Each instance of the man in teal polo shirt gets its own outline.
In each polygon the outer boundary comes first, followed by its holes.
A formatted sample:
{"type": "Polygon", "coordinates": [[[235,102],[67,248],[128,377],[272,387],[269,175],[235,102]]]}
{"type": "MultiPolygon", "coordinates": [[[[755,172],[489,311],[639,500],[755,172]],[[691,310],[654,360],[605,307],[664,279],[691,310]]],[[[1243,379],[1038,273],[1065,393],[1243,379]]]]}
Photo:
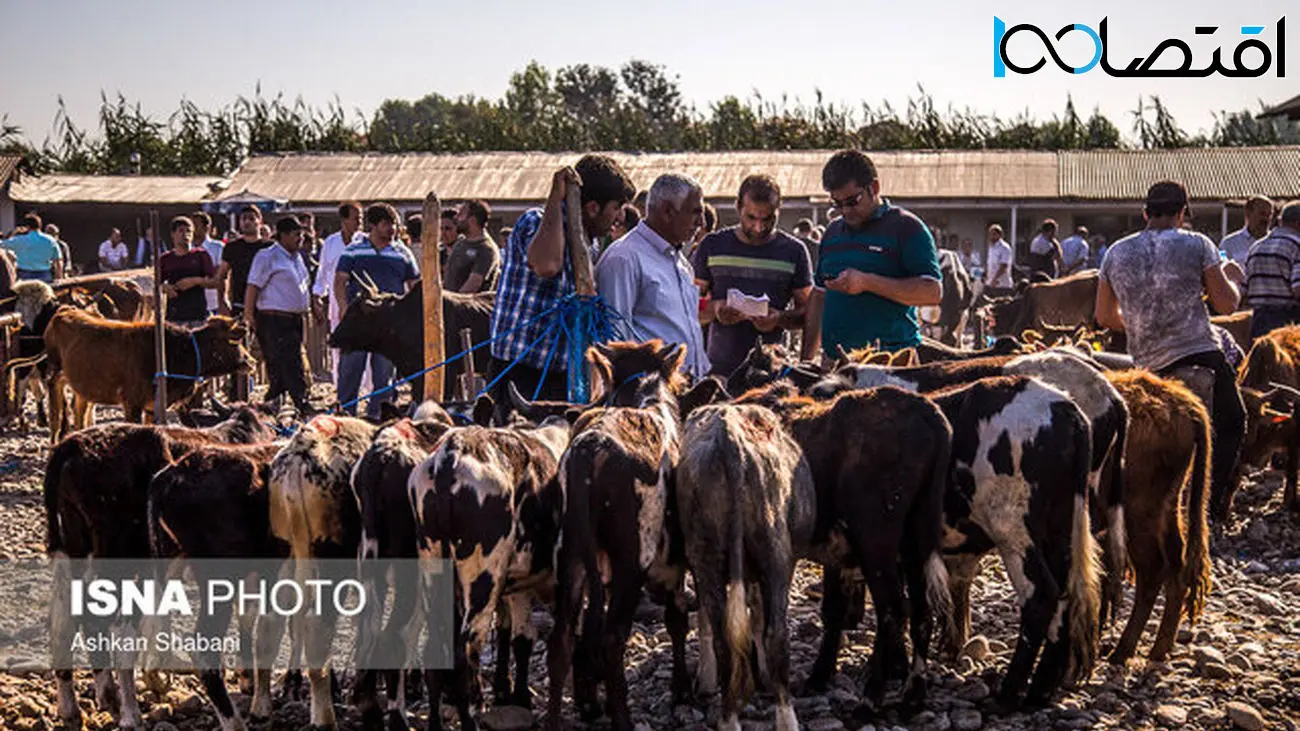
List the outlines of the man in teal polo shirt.
{"type": "Polygon", "coordinates": [[[829,358],[837,357],[837,345],[848,351],[868,345],[892,352],[921,344],[917,307],[939,305],[942,296],[941,277],[935,243],[927,226],[917,216],[880,196],[880,185],[873,162],[857,150],[843,150],[832,156],[823,169],[823,186],[842,215],[829,225],[821,242],[813,292],[804,333],[802,355],[812,360],[819,349],[829,358]]]}

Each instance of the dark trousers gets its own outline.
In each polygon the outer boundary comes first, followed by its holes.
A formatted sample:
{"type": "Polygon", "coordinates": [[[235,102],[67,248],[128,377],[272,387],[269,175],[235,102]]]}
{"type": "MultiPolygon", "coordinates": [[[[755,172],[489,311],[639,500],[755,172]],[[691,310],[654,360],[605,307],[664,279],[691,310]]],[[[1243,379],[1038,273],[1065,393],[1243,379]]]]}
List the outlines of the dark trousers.
{"type": "Polygon", "coordinates": [[[257,311],[255,315],[256,333],[268,376],[269,387],[264,400],[269,401],[287,392],[299,408],[306,404],[307,382],[304,365],[303,345],[305,321],[305,315],[257,311]]]}
{"type": "MultiPolygon", "coordinates": [[[[1300,302],[1293,305],[1274,305],[1258,306],[1253,308],[1251,328],[1251,339],[1256,339],[1275,329],[1294,324],[1300,323],[1300,302]]],[[[1242,344],[1243,348],[1248,350],[1249,344],[1242,344]]]]}
{"type": "MultiPolygon", "coordinates": [[[[567,401],[567,371],[552,369],[545,374],[544,381],[542,371],[519,363],[510,368],[492,388],[488,394],[494,402],[494,420],[501,424],[510,403],[506,387],[512,382],[524,399],[533,400],[539,381],[543,383],[537,399],[548,401],[567,401]]],[[[486,378],[489,383],[504,371],[511,361],[499,359],[493,355],[489,363],[486,378]]]]}
{"type": "Polygon", "coordinates": [[[1159,375],[1167,377],[1175,376],[1178,369],[1188,366],[1198,366],[1210,370],[1214,375],[1213,392],[1210,402],[1205,404],[1211,417],[1212,445],[1211,515],[1222,519],[1230,508],[1230,498],[1234,490],[1235,472],[1245,435],[1246,411],[1236,381],[1236,374],[1221,351],[1216,350],[1188,356],[1160,370],[1159,375]]]}

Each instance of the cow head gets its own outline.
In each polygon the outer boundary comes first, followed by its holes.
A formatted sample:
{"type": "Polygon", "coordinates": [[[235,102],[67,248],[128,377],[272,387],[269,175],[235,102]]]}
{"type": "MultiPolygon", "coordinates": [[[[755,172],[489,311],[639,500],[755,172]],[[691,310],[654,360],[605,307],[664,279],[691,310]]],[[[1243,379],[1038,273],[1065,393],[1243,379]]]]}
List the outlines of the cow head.
{"type": "Polygon", "coordinates": [[[1242,466],[1260,469],[1266,466],[1273,453],[1296,442],[1300,427],[1296,418],[1300,405],[1300,392],[1285,386],[1280,387],[1275,385],[1267,391],[1244,386],[1240,389],[1246,409],[1247,423],[1240,459],[1242,466]]]}
{"type": "Polygon", "coordinates": [[[248,368],[251,363],[251,357],[244,345],[248,329],[242,320],[220,315],[211,316],[201,327],[192,330],[192,336],[198,344],[201,355],[199,376],[209,376],[229,374],[248,368]]]}
{"type": "Polygon", "coordinates": [[[680,400],[680,411],[683,421],[695,410],[704,406],[729,401],[730,397],[722,380],[715,376],[709,376],[696,383],[680,400]]]}
{"type": "Polygon", "coordinates": [[[726,378],[725,389],[727,393],[738,394],[767,384],[779,379],[787,378],[801,388],[807,387],[818,380],[822,374],[820,368],[811,363],[799,363],[781,344],[765,344],[760,340],[753,346],[739,366],[726,378]]]}
{"type": "Polygon", "coordinates": [[[521,394],[513,382],[506,382],[507,402],[496,416],[498,424],[504,426],[516,426],[532,424],[540,424],[554,417],[561,417],[570,424],[583,412],[581,407],[566,401],[531,401],[521,394]]]}
{"type": "Polygon", "coordinates": [[[608,406],[643,408],[657,404],[668,403],[676,407],[678,396],[685,390],[686,380],[680,370],[687,353],[685,344],[664,344],[657,338],[645,343],[619,342],[594,344],[588,351],[588,356],[595,368],[596,374],[595,402],[608,406]]]}
{"type": "Polygon", "coordinates": [[[19,313],[24,327],[31,331],[35,331],[38,318],[48,307],[56,306],[56,297],[52,288],[44,282],[34,280],[18,281],[12,288],[16,299],[15,310],[19,313]]]}
{"type": "Polygon", "coordinates": [[[328,346],[348,352],[360,350],[373,351],[378,349],[380,343],[391,341],[399,324],[394,312],[400,299],[398,295],[380,292],[376,289],[363,286],[357,296],[352,299],[338,325],[328,336],[328,346]]]}

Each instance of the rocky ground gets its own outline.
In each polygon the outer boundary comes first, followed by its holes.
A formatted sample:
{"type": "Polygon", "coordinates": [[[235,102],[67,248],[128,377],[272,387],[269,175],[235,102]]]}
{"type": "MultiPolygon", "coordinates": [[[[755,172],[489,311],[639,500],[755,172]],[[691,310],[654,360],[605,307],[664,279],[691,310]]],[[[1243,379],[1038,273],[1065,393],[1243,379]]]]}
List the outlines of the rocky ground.
{"type": "MultiPolygon", "coordinates": [[[[888,712],[873,727],[934,730],[1103,728],[1294,729],[1300,724],[1300,517],[1281,512],[1280,475],[1264,472],[1241,490],[1233,523],[1214,547],[1214,586],[1204,615],[1195,627],[1184,625],[1169,661],[1154,666],[1137,659],[1124,668],[1100,665],[1089,682],[1063,695],[1055,707],[1038,712],[997,717],[985,714],[983,702],[994,690],[1008,663],[1018,624],[1011,588],[996,560],[986,560],[985,570],[974,588],[974,638],[958,662],[933,662],[927,711],[907,718],[888,712]]],[[[41,500],[41,474],[48,447],[44,428],[20,434],[8,428],[0,433],[0,559],[31,557],[43,554],[44,510],[41,500]]],[[[703,728],[716,724],[716,704],[673,708],[669,691],[669,639],[661,623],[648,616],[633,629],[626,670],[631,686],[632,710],[638,729],[703,728]]],[[[869,610],[864,625],[847,634],[832,692],[797,699],[795,706],[803,728],[815,731],[868,728],[852,721],[875,624],[869,610]]],[[[35,731],[57,726],[50,674],[10,667],[13,673],[0,672],[0,728],[35,731]]],[[[196,677],[181,676],[166,696],[142,695],[152,731],[209,731],[218,723],[198,690],[196,677]]],[[[817,566],[799,565],[790,616],[794,680],[802,679],[810,668],[820,636],[817,566]]],[[[309,723],[304,702],[282,699],[268,729],[300,729],[309,723]]],[[[111,716],[94,709],[89,675],[76,676],[87,727],[111,727],[111,716]]],[[[771,699],[759,696],[741,717],[746,730],[772,729],[771,699]]],[[[531,681],[539,714],[546,698],[544,650],[534,654],[531,681]]],[[[1138,653],[1149,648],[1162,607],[1158,605],[1138,653]]],[[[427,718],[427,704],[418,703],[413,716],[421,728],[427,718]]],[[[357,727],[355,715],[339,707],[343,727],[357,727]]],[[[1107,631],[1103,651],[1116,639],[1122,624],[1107,631]]],[[[549,617],[539,609],[536,619],[549,630],[549,617]]],[[[690,663],[694,664],[695,633],[689,640],[690,663]]],[[[248,700],[235,693],[238,706],[246,712],[248,700]]],[[[100,409],[100,419],[112,418],[112,410],[100,409]]],[[[567,727],[580,726],[571,716],[567,727]]],[[[484,667],[493,664],[489,650],[484,667]]]]}

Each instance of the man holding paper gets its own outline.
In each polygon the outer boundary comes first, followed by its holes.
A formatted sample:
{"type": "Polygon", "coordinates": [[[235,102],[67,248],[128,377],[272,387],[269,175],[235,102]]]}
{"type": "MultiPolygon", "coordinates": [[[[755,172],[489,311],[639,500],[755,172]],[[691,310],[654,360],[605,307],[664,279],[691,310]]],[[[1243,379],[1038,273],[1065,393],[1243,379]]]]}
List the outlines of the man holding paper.
{"type": "Polygon", "coordinates": [[[759,337],[766,343],[781,342],[786,331],[803,327],[805,308],[812,290],[811,265],[806,247],[797,238],[776,229],[780,205],[780,187],[770,175],[754,174],[742,181],[737,200],[740,224],[716,232],[703,239],[695,252],[693,262],[697,284],[709,300],[700,313],[701,324],[709,324],[707,351],[712,367],[711,373],[725,377],[737,368],[759,337]]]}

